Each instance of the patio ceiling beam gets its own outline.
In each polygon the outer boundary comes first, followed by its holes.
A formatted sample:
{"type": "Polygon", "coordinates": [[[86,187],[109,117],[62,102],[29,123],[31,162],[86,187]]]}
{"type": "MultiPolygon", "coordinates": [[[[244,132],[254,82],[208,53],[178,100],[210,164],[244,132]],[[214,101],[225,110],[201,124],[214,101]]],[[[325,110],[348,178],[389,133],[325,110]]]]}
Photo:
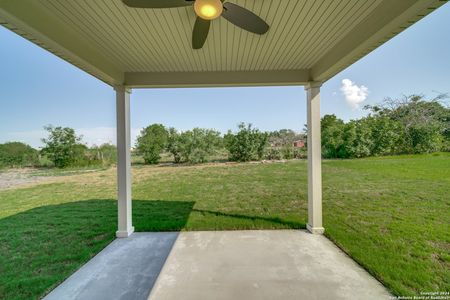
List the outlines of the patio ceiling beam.
{"type": "Polygon", "coordinates": [[[125,85],[129,87],[136,88],[179,87],[208,87],[231,86],[274,86],[303,85],[309,81],[309,70],[303,70],[269,71],[233,71],[229,72],[225,71],[221,72],[129,72],[125,73],[125,85]]]}
{"type": "Polygon", "coordinates": [[[27,0],[5,0],[0,2],[0,23],[6,27],[34,43],[53,53],[63,59],[96,77],[108,84],[113,86],[123,84],[123,72],[118,68],[99,51],[85,40],[75,31],[65,23],[56,18],[41,6],[39,1],[27,0]]]}
{"type": "Polygon", "coordinates": [[[332,77],[393,37],[446,2],[442,0],[403,0],[399,1],[385,0],[358,26],[352,30],[336,45],[315,64],[311,70],[311,78],[316,81],[320,81],[324,82],[332,77]]]}

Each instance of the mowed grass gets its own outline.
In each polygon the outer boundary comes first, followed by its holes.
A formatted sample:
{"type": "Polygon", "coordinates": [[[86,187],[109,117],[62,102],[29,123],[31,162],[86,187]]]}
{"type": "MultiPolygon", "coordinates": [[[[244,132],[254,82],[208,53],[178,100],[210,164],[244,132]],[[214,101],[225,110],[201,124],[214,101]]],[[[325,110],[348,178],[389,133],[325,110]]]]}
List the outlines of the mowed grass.
{"type": "MultiPolygon", "coordinates": [[[[326,235],[397,295],[416,295],[423,292],[450,291],[450,154],[372,158],[368,159],[323,161],[324,196],[323,206],[326,235]]],[[[115,194],[115,169],[59,178],[56,182],[29,187],[0,191],[0,299],[26,299],[39,298],[47,293],[113,240],[117,221],[115,194]]],[[[206,165],[189,167],[155,167],[137,166],[133,168],[133,222],[137,231],[199,230],[304,228],[307,217],[307,173],[305,161],[292,161],[285,163],[259,163],[206,165]]]]}

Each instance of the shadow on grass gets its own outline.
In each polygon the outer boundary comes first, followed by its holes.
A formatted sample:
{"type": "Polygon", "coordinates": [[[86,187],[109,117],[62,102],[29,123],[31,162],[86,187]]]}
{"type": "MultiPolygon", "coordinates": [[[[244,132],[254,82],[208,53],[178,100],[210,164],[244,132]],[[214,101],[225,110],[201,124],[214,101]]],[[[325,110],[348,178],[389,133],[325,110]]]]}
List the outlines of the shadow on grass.
{"type": "MultiPolygon", "coordinates": [[[[277,217],[273,217],[251,216],[241,214],[231,213],[226,213],[218,211],[214,211],[194,208],[192,211],[194,213],[199,213],[203,215],[209,215],[226,220],[229,220],[229,223],[237,223],[237,226],[230,226],[230,228],[226,228],[226,222],[223,229],[240,229],[257,228],[261,229],[268,228],[275,229],[273,228],[296,229],[306,229],[306,224],[298,222],[285,220],[281,218],[277,217]]],[[[222,229],[220,228],[211,228],[214,229],[222,229]]]]}
{"type": "MultiPolygon", "coordinates": [[[[41,297],[61,282],[110,243],[115,237],[115,232],[117,228],[117,201],[110,199],[94,199],[39,207],[4,218],[0,220],[0,299],[24,299],[41,297]]],[[[252,216],[198,209],[194,209],[195,202],[184,201],[133,200],[133,221],[136,231],[173,231],[202,229],[206,230],[227,229],[288,228],[304,228],[304,224],[285,221],[279,218],[252,216]]]]}
{"type": "MultiPolygon", "coordinates": [[[[114,239],[117,228],[117,201],[108,199],[94,199],[68,203],[38,207],[18,214],[0,219],[0,299],[33,299],[40,298],[56,286],[109,244],[114,239]]],[[[184,228],[195,202],[173,201],[149,201],[137,200],[133,201],[136,229],[142,231],[158,230],[163,231],[175,231],[184,228]]]]}

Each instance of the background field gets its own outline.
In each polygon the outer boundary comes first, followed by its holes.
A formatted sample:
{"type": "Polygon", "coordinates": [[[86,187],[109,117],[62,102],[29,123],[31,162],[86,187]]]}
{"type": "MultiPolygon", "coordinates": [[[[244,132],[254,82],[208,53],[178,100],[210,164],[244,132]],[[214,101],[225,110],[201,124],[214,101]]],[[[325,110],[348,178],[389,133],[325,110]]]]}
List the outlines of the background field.
{"type": "MultiPolygon", "coordinates": [[[[397,295],[415,295],[422,291],[450,291],[450,153],[431,155],[387,157],[352,160],[327,160],[323,161],[324,201],[324,224],[327,236],[381,281],[397,295]]],[[[80,171],[70,175],[50,176],[43,181],[0,191],[0,299],[28,299],[44,295],[112,241],[116,229],[115,168],[91,172],[80,171]]],[[[137,231],[304,228],[307,216],[307,180],[306,161],[296,160],[283,163],[214,164],[194,166],[133,166],[133,220],[137,231]]]]}

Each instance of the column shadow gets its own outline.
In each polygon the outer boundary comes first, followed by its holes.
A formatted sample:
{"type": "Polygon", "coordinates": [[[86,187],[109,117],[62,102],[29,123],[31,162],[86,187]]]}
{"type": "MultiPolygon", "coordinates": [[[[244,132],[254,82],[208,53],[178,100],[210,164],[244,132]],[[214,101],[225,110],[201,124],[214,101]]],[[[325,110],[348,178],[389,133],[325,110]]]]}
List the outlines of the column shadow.
{"type": "MultiPolygon", "coordinates": [[[[0,299],[19,299],[40,298],[52,290],[107,246],[111,247],[118,243],[125,243],[118,240],[108,246],[115,238],[115,232],[117,228],[117,201],[113,199],[90,199],[78,201],[38,207],[0,219],[0,299]]],[[[133,200],[133,223],[137,232],[166,232],[166,244],[159,244],[160,248],[147,245],[146,253],[143,257],[155,257],[150,261],[161,262],[151,270],[156,271],[151,279],[143,285],[151,289],[161,268],[175,241],[179,231],[198,228],[207,230],[222,229],[244,229],[264,227],[271,228],[304,228],[304,224],[273,217],[254,216],[194,208],[195,201],[157,200],[138,200],[133,200]],[[218,223],[222,222],[222,227],[214,227],[214,222],[218,223]],[[194,219],[193,225],[188,226],[189,218],[194,219]]],[[[133,297],[135,299],[146,293],[142,286],[138,289],[130,285],[130,291],[135,290],[133,297]]],[[[102,285],[110,286],[109,290],[114,292],[114,281],[102,285]]],[[[132,247],[128,254],[137,257],[132,247]]],[[[146,267],[150,262],[149,260],[140,267],[146,267]]],[[[95,286],[95,282],[87,283],[95,286]]],[[[88,297],[84,292],[83,297],[88,297]]]]}

